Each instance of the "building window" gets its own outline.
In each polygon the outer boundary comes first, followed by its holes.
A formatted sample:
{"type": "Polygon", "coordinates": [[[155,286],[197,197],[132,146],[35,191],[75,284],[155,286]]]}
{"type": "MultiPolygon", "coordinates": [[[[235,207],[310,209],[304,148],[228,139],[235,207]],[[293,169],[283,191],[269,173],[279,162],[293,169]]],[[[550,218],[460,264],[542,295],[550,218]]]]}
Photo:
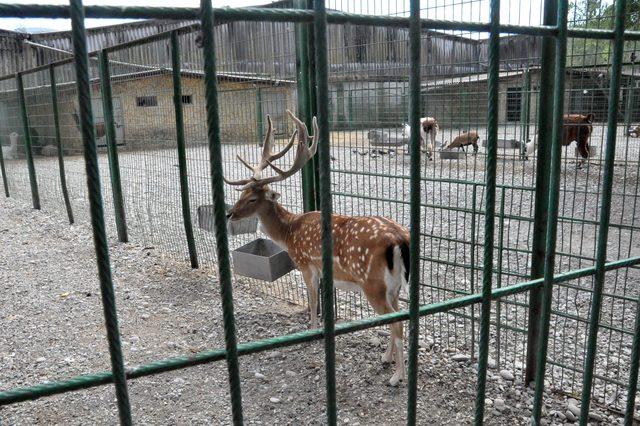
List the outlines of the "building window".
{"type": "Polygon", "coordinates": [[[520,121],[521,110],[522,102],[522,89],[519,87],[514,87],[510,88],[507,88],[506,115],[506,120],[510,122],[520,121]]]}
{"type": "Polygon", "coordinates": [[[136,97],[136,105],[139,107],[153,107],[157,106],[157,97],[155,96],[143,96],[139,97],[136,97]]]}
{"type": "Polygon", "coordinates": [[[192,95],[183,95],[181,96],[182,104],[185,105],[191,105],[192,103],[192,95]]]}

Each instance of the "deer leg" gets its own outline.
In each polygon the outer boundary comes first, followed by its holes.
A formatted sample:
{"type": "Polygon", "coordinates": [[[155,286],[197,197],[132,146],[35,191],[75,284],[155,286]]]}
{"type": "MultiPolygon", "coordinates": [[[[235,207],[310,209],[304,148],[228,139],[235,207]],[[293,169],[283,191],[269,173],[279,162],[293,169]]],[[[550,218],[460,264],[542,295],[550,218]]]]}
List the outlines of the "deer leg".
{"type": "Polygon", "coordinates": [[[317,328],[318,324],[318,297],[319,281],[316,275],[310,269],[306,268],[307,269],[302,270],[303,278],[308,290],[309,311],[310,317],[310,328],[317,328]]]}
{"type": "MultiPolygon", "coordinates": [[[[396,370],[389,382],[392,386],[396,386],[405,379],[405,369],[403,351],[403,327],[401,321],[390,325],[391,336],[389,346],[383,357],[383,362],[390,362],[395,353],[396,365],[396,370]]],[[[380,284],[376,283],[365,286],[365,294],[371,305],[378,314],[383,314],[395,312],[391,301],[387,297],[387,287],[386,283],[382,282],[380,284]],[[373,291],[366,289],[376,289],[373,291]]]]}

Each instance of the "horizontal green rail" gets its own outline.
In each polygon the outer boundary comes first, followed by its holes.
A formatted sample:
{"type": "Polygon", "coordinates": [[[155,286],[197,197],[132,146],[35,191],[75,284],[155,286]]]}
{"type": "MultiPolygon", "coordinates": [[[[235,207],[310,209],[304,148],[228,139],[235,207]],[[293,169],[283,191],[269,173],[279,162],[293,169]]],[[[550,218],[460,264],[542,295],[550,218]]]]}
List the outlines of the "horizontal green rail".
{"type": "MultiPolygon", "coordinates": [[[[178,20],[195,20],[200,18],[199,8],[122,6],[84,6],[86,18],[151,19],[178,20]]],[[[254,7],[245,8],[212,8],[217,24],[232,21],[258,21],[308,23],[313,22],[314,12],[310,10],[292,9],[277,9],[254,7]]],[[[69,8],[63,5],[26,4],[0,4],[0,17],[27,18],[69,18],[69,8]]],[[[372,25],[386,27],[409,27],[409,17],[364,15],[337,11],[327,11],[327,23],[335,24],[372,25]]],[[[490,24],[483,22],[469,22],[429,19],[420,19],[422,29],[489,32],[490,24]]],[[[557,36],[556,26],[528,26],[501,24],[498,28],[500,33],[540,36],[557,36]]],[[[567,33],[569,37],[601,39],[614,39],[614,30],[571,28],[567,33]]],[[[640,31],[625,31],[624,40],[640,40],[640,31]]]]}
{"type": "MultiPolygon", "coordinates": [[[[113,374],[107,371],[94,374],[81,375],[64,381],[47,383],[0,392],[0,406],[62,393],[113,383],[113,374]]],[[[174,357],[127,369],[126,374],[127,379],[133,379],[207,363],[226,360],[226,352],[223,348],[201,352],[190,356],[174,357]]],[[[321,328],[287,335],[239,344],[237,348],[238,355],[242,356],[261,352],[272,349],[324,339],[324,332],[321,328]]],[[[341,335],[410,319],[407,309],[394,313],[343,323],[335,324],[335,335],[341,335]]],[[[445,312],[482,302],[482,295],[477,293],[423,306],[419,310],[419,317],[445,312]]],[[[493,289],[491,295],[492,300],[529,291],[542,286],[544,280],[540,278],[505,287],[493,289]]],[[[556,284],[592,275],[596,272],[593,266],[555,275],[552,281],[556,284]]],[[[607,272],[640,264],[640,256],[607,263],[604,267],[607,272]]]]}

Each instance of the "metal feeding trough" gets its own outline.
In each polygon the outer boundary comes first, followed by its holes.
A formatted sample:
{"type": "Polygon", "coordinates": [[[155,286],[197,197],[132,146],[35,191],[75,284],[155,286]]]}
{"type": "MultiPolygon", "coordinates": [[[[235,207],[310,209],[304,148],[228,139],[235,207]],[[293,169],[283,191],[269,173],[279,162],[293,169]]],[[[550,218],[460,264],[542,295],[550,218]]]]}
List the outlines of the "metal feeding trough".
{"type": "MultiPolygon", "coordinates": [[[[232,221],[228,221],[227,226],[228,232],[232,235],[249,234],[257,232],[258,219],[254,217],[232,221]]],[[[214,232],[215,228],[214,221],[214,205],[204,205],[198,207],[197,212],[198,220],[198,224],[201,229],[211,232],[214,232]]],[[[226,203],[226,210],[229,210],[232,206],[226,203]]]]}
{"type": "MultiPolygon", "coordinates": [[[[498,138],[497,141],[497,148],[504,149],[521,149],[522,142],[516,139],[504,139],[498,138]]],[[[487,148],[488,140],[486,139],[484,140],[483,141],[483,146],[487,148]]]]}
{"type": "Polygon", "coordinates": [[[443,150],[439,151],[439,155],[441,159],[453,160],[457,160],[461,159],[465,157],[465,152],[461,150],[457,149],[453,149],[449,150],[443,150]]]}
{"type": "Polygon", "coordinates": [[[294,269],[295,265],[289,256],[287,251],[269,239],[259,238],[233,251],[232,255],[234,266],[234,272],[239,275],[265,281],[272,282],[283,276],[294,269]]]}
{"type": "Polygon", "coordinates": [[[403,137],[402,133],[402,129],[392,129],[388,130],[377,129],[368,131],[368,141],[371,146],[400,146],[404,145],[408,143],[408,139],[403,137]]]}

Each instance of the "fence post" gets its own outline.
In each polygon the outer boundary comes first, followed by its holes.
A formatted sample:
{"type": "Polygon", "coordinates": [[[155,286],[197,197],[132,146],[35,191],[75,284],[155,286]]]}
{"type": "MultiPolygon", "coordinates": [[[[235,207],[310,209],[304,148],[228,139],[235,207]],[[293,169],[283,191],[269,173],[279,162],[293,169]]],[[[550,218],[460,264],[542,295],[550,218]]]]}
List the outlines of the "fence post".
{"type": "MultiPolygon", "coordinates": [[[[297,82],[297,103],[298,115],[306,124],[308,128],[312,128],[311,121],[311,116],[309,108],[310,89],[309,84],[309,59],[308,48],[309,28],[308,24],[295,24],[295,38],[297,82]]],[[[305,212],[316,210],[314,176],[312,162],[308,162],[302,169],[302,181],[303,207],[305,212]]],[[[294,0],[294,7],[300,9],[307,9],[307,0],[294,0]]]]}
{"type": "Polygon", "coordinates": [[[53,119],[55,138],[57,149],[58,161],[61,187],[69,222],[70,224],[74,224],[74,218],[68,192],[66,180],[63,152],[62,142],[60,134],[57,94],[55,72],[54,64],[49,66],[49,72],[51,91],[51,96],[53,119]]]}
{"type": "Polygon", "coordinates": [[[5,168],[4,158],[2,150],[0,145],[0,171],[2,176],[4,189],[6,198],[10,196],[6,171],[5,168]]]}
{"type": "Polygon", "coordinates": [[[193,268],[199,268],[198,260],[194,237],[191,213],[187,169],[187,165],[185,147],[184,122],[182,102],[180,45],[177,31],[172,31],[171,36],[172,72],[173,72],[173,98],[175,115],[178,162],[180,178],[180,183],[182,210],[183,219],[191,266],[193,268]]]}
{"type": "Polygon", "coordinates": [[[531,87],[531,78],[529,68],[524,73],[524,79],[522,89],[523,94],[521,104],[521,115],[520,119],[521,123],[521,138],[522,142],[520,146],[520,150],[521,158],[524,158],[526,147],[530,132],[530,126],[529,122],[530,118],[530,109],[531,87]]]}
{"type": "Polygon", "coordinates": [[[612,57],[610,92],[609,98],[605,156],[604,165],[604,174],[602,186],[602,197],[597,240],[594,285],[590,313],[588,341],[583,380],[580,419],[580,424],[586,424],[589,419],[589,410],[591,393],[593,382],[593,372],[597,347],[597,341],[604,286],[608,236],[611,212],[611,196],[615,163],[615,153],[617,133],[617,121],[619,105],[621,72],[624,49],[624,41],[625,17],[627,0],[617,0],[615,4],[615,12],[614,43],[612,57]]]}
{"type": "Polygon", "coordinates": [[[200,13],[203,42],[204,69],[206,104],[206,109],[212,194],[214,207],[214,219],[220,290],[223,312],[223,320],[228,378],[230,390],[233,423],[238,426],[243,424],[243,413],[236,331],[235,326],[233,295],[228,239],[226,227],[227,222],[223,181],[223,171],[217,84],[215,41],[213,34],[214,30],[214,22],[211,0],[202,0],[200,13]]]}
{"type": "MultiPolygon", "coordinates": [[[[548,220],[548,198],[551,151],[552,122],[553,110],[553,95],[552,91],[555,62],[555,41],[553,37],[545,36],[542,41],[541,58],[541,73],[539,85],[539,102],[537,122],[537,153],[534,216],[532,251],[531,279],[541,278],[544,273],[545,251],[545,238],[548,220]]],[[[538,288],[530,291],[529,301],[526,365],[525,374],[525,385],[529,385],[535,378],[537,362],[537,352],[539,344],[539,329],[542,299],[542,290],[538,288]]],[[[544,0],[543,25],[555,25],[557,20],[557,0],[544,0]]]]}
{"type": "Polygon", "coordinates": [[[568,4],[567,0],[559,0],[557,10],[557,23],[558,33],[556,37],[553,102],[553,122],[550,152],[551,156],[548,192],[547,216],[548,220],[544,253],[544,281],[539,322],[539,335],[536,349],[535,389],[532,416],[532,424],[536,426],[540,425],[543,400],[544,384],[550,326],[551,306],[553,292],[557,231],[560,191],[562,146],[560,140],[563,133],[563,121],[566,60],[567,44],[567,24],[568,4]]]}
{"type": "Polygon", "coordinates": [[[41,209],[36,172],[33,157],[29,124],[23,81],[22,74],[18,73],[16,77],[17,81],[22,121],[23,126],[24,138],[25,152],[28,169],[32,199],[33,209],[41,209]]]}
{"type": "Polygon", "coordinates": [[[84,12],[81,0],[70,0],[70,13],[72,25],[72,36],[81,132],[83,144],[89,197],[90,210],[104,315],[118,406],[120,421],[123,425],[132,425],[131,410],[128,392],[120,338],[114,290],[113,286],[104,218],[101,187],[91,101],[91,89],[89,75],[89,68],[84,20],[84,12]]]}
{"type": "Polygon", "coordinates": [[[128,242],[126,219],[121,183],[117,146],[113,113],[113,107],[108,57],[108,53],[103,49],[99,55],[99,64],[103,110],[105,134],[106,139],[111,182],[116,224],[119,241],[124,243],[128,242]]]}
{"type": "Polygon", "coordinates": [[[257,128],[258,142],[260,147],[262,147],[263,140],[264,136],[264,127],[262,102],[262,92],[260,87],[256,87],[256,108],[257,124],[257,128]]]}
{"type": "MultiPolygon", "coordinates": [[[[311,122],[311,117],[318,115],[317,93],[316,78],[317,80],[316,69],[316,51],[315,40],[316,36],[315,31],[315,21],[308,27],[307,47],[308,69],[311,71],[307,74],[309,79],[308,84],[309,92],[307,109],[308,113],[308,118],[306,122],[308,128],[310,128],[311,122]]],[[[309,160],[308,164],[313,172],[314,190],[314,210],[319,209],[321,205],[320,196],[320,191],[319,161],[318,156],[315,156],[309,160]]],[[[306,0],[308,9],[313,9],[312,0],[306,0]]]]}
{"type": "MultiPolygon", "coordinates": [[[[420,280],[420,226],[421,198],[420,181],[421,173],[420,154],[420,63],[421,51],[420,0],[411,0],[410,7],[409,49],[410,61],[409,80],[410,98],[409,121],[411,128],[411,137],[409,142],[411,147],[410,170],[410,237],[409,312],[410,316],[409,329],[408,380],[407,415],[407,425],[415,425],[417,417],[417,397],[419,332],[420,280]]],[[[396,363],[401,358],[396,357],[396,363]]],[[[401,347],[395,350],[403,350],[401,347]]]]}

